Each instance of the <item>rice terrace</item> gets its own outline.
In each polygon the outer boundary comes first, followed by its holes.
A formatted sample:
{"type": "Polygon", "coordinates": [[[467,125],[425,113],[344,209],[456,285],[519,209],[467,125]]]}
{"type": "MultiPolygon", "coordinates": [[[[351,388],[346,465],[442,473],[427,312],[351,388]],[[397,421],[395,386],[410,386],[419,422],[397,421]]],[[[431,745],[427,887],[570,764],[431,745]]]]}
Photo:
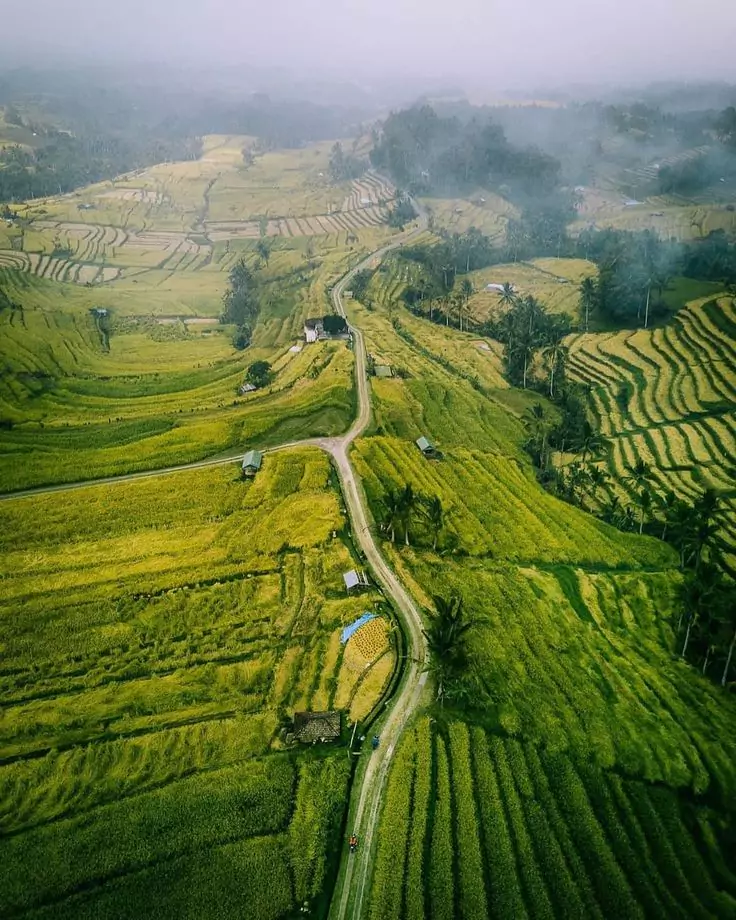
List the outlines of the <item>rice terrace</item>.
{"type": "Polygon", "coordinates": [[[422,920],[736,918],[736,88],[714,84],[695,97],[659,84],[628,94],[473,104],[450,93],[404,95],[326,83],[285,86],[270,72],[271,91],[234,89],[229,75],[182,93],[175,74],[18,70],[0,71],[0,916],[17,920],[195,918],[422,920]]]}

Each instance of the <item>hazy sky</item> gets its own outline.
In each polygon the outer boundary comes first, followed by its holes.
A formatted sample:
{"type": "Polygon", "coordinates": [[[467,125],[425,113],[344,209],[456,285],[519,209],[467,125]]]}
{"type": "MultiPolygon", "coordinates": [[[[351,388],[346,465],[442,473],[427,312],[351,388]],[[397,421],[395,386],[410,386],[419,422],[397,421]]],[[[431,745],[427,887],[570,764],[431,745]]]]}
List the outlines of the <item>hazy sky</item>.
{"type": "Polygon", "coordinates": [[[598,82],[685,77],[736,79],[736,0],[442,0],[197,0],[34,0],[29,6],[14,0],[0,0],[0,25],[3,55],[10,49],[33,60],[44,55],[103,60],[120,59],[177,62],[289,65],[312,73],[364,80],[374,73],[408,73],[419,76],[453,77],[478,86],[555,86],[572,81],[598,82]]]}

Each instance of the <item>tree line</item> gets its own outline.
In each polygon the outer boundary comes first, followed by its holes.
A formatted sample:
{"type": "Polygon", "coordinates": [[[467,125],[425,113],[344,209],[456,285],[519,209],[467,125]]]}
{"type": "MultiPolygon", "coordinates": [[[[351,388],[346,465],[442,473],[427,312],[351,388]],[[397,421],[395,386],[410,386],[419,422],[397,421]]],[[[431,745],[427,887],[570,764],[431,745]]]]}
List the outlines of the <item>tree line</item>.
{"type": "Polygon", "coordinates": [[[457,313],[457,301],[451,310],[448,303],[459,288],[455,287],[456,278],[482,268],[546,255],[585,259],[596,264],[599,270],[597,279],[587,279],[581,284],[580,327],[587,331],[593,318],[622,326],[638,324],[646,328],[651,322],[670,311],[663,297],[676,277],[723,283],[725,287],[736,285],[736,241],[720,230],[690,241],[662,240],[652,230],[634,231],[586,229],[574,238],[567,234],[567,223],[573,213],[563,196],[523,208],[520,218],[509,222],[505,241],[498,246],[474,226],[464,233],[450,233],[439,228],[437,241],[404,248],[397,257],[418,266],[419,271],[401,295],[411,310],[418,307],[434,319],[438,307],[441,321],[449,322],[448,317],[457,313]]]}
{"type": "Polygon", "coordinates": [[[257,276],[248,266],[245,259],[241,257],[228,274],[228,286],[223,297],[223,311],[219,320],[224,324],[231,324],[237,327],[233,342],[234,346],[240,350],[247,348],[251,342],[253,329],[257,321],[261,308],[262,291],[257,276]]]}
{"type": "Polygon", "coordinates": [[[559,184],[560,162],[534,147],[516,147],[508,141],[502,128],[485,115],[464,121],[454,116],[442,117],[428,104],[392,113],[374,133],[370,160],[375,167],[388,172],[397,184],[415,194],[455,191],[479,187],[502,189],[514,196],[546,195],[559,184]]]}
{"type": "MultiPolygon", "coordinates": [[[[427,628],[423,630],[431,656],[429,668],[435,679],[437,700],[441,703],[446,699],[456,701],[465,694],[465,688],[462,679],[469,662],[467,633],[476,623],[467,616],[461,595],[452,594],[448,597],[433,596],[434,609],[427,610],[427,628]]],[[[433,551],[437,551],[442,540],[444,552],[455,545],[449,537],[445,541],[445,510],[440,496],[424,496],[415,492],[410,483],[399,489],[388,488],[383,496],[380,529],[393,543],[399,535],[408,547],[414,537],[414,528],[419,528],[433,551]]]]}
{"type": "Polygon", "coordinates": [[[197,159],[201,152],[201,138],[190,136],[167,136],[163,137],[136,135],[117,136],[110,133],[72,134],[47,130],[40,145],[33,150],[17,145],[10,145],[0,150],[0,202],[12,202],[67,193],[79,187],[115,177],[123,173],[165,161],[197,159]]]}

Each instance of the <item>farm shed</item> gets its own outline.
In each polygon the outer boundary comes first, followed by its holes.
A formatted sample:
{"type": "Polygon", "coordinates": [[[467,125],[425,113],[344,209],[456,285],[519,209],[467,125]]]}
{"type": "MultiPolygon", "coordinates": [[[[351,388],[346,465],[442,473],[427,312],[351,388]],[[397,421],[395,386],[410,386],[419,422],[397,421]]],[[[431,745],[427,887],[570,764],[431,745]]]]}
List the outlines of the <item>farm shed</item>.
{"type": "Polygon", "coordinates": [[[304,327],[304,332],[306,343],[314,342],[324,335],[324,326],[322,318],[309,318],[305,320],[304,327]]]}
{"type": "Polygon", "coordinates": [[[322,317],[312,318],[306,319],[304,325],[304,331],[306,342],[313,342],[320,340],[337,338],[342,339],[349,338],[350,332],[346,321],[344,317],[334,314],[329,314],[322,317]]]}
{"type": "Polygon", "coordinates": [[[312,743],[332,741],[339,739],[341,732],[341,711],[325,711],[323,712],[294,712],[294,726],[293,735],[295,740],[304,743],[312,743]]]}
{"type": "Polygon", "coordinates": [[[425,457],[432,458],[439,456],[436,446],[425,436],[421,436],[415,443],[425,457]]]}
{"type": "Polygon", "coordinates": [[[376,364],[374,367],[374,375],[379,378],[389,378],[393,377],[393,371],[390,365],[376,364]]]}
{"type": "Polygon", "coordinates": [[[245,383],[239,387],[239,393],[244,396],[246,393],[253,392],[257,390],[256,386],[250,383],[245,383]]]}
{"type": "Polygon", "coordinates": [[[242,466],[242,472],[244,477],[253,477],[260,469],[262,461],[262,452],[255,450],[250,450],[244,455],[242,466]]]}
{"type": "Polygon", "coordinates": [[[367,577],[364,572],[360,572],[355,570],[347,571],[343,576],[344,581],[348,594],[352,589],[369,587],[369,582],[367,577]]]}

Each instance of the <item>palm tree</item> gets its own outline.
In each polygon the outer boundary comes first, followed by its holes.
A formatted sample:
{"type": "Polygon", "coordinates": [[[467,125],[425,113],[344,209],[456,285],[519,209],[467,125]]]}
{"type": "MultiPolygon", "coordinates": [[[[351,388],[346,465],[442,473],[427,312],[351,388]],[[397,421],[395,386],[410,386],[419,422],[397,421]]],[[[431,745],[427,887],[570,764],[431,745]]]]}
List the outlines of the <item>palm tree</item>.
{"type": "Polygon", "coordinates": [[[614,524],[619,514],[620,506],[620,499],[618,495],[613,495],[607,502],[603,512],[603,520],[610,524],[614,524]]]}
{"type": "Polygon", "coordinates": [[[256,250],[262,262],[268,266],[270,258],[271,244],[266,238],[261,237],[256,244],[256,250]]]}
{"type": "Polygon", "coordinates": [[[650,467],[642,459],[638,459],[633,468],[629,468],[631,471],[630,475],[624,477],[624,480],[632,483],[638,492],[647,486],[651,478],[652,474],[650,467]]]}
{"type": "Polygon", "coordinates": [[[642,488],[639,494],[639,506],[640,510],[639,527],[639,534],[642,535],[645,516],[650,513],[654,499],[651,491],[645,488],[642,488]]]}
{"type": "Polygon", "coordinates": [[[702,615],[706,614],[713,604],[717,602],[719,594],[722,590],[722,576],[720,570],[714,565],[710,563],[705,563],[699,572],[691,571],[687,573],[681,591],[684,617],[687,625],[685,638],[680,658],[685,658],[693,627],[697,624],[702,615]]]}
{"type": "Polygon", "coordinates": [[[405,542],[408,547],[410,544],[409,536],[412,517],[417,507],[417,497],[411,484],[407,484],[402,491],[399,496],[400,519],[404,530],[405,542]]]}
{"type": "Polygon", "coordinates": [[[562,339],[557,339],[548,344],[542,351],[543,356],[547,365],[549,373],[549,394],[551,399],[554,399],[554,392],[555,378],[556,374],[563,375],[568,354],[568,349],[562,343],[562,339]]]}
{"type": "Polygon", "coordinates": [[[513,306],[517,301],[517,295],[512,284],[508,282],[502,284],[502,290],[500,293],[500,303],[505,306],[513,306]]]}
{"type": "Polygon", "coordinates": [[[609,481],[609,475],[600,467],[594,466],[589,469],[589,480],[592,493],[594,497],[598,490],[607,486],[609,481]]]}
{"type": "Polygon", "coordinates": [[[587,471],[580,462],[576,461],[568,465],[567,469],[566,488],[568,500],[575,504],[577,492],[584,487],[589,478],[587,471]]]}
{"type": "Polygon", "coordinates": [[[468,278],[464,278],[461,283],[460,291],[466,303],[466,304],[472,296],[474,292],[474,288],[472,282],[468,278]]]}
{"type": "Polygon", "coordinates": [[[661,497],[660,502],[664,515],[664,520],[661,538],[664,542],[666,538],[668,527],[671,522],[671,517],[678,501],[676,493],[672,490],[669,490],[661,497]]]}
{"type": "Polygon", "coordinates": [[[385,510],[382,523],[382,528],[388,531],[390,535],[391,542],[395,543],[395,534],[396,528],[402,521],[402,503],[400,494],[392,489],[388,489],[383,500],[383,505],[385,510]]]}
{"type": "Polygon", "coordinates": [[[620,520],[620,526],[622,530],[631,531],[635,530],[635,514],[634,510],[631,506],[627,506],[624,510],[620,520]]]}
{"type": "Polygon", "coordinates": [[[593,278],[587,277],[580,283],[580,304],[584,319],[584,326],[586,333],[589,328],[589,320],[590,314],[595,308],[597,304],[598,292],[598,286],[593,278]]]}
{"type": "Polygon", "coordinates": [[[669,523],[672,535],[672,541],[679,551],[680,555],[680,569],[684,570],[686,564],[688,551],[692,545],[693,535],[699,519],[696,510],[685,501],[678,499],[673,508],[669,519],[669,523]]]}
{"type": "Polygon", "coordinates": [[[538,466],[542,469],[546,467],[547,442],[551,428],[551,424],[544,407],[541,403],[537,402],[526,410],[522,419],[525,426],[530,435],[530,440],[534,445],[538,460],[538,466]]]}
{"type": "Polygon", "coordinates": [[[425,505],[425,512],[429,525],[433,532],[433,541],[432,548],[436,551],[439,536],[444,527],[444,510],[441,499],[437,495],[426,500],[425,505]]]}
{"type": "Polygon", "coordinates": [[[603,451],[608,445],[608,441],[601,435],[594,428],[586,418],[582,425],[582,431],[579,451],[581,454],[581,463],[585,464],[587,458],[589,454],[594,455],[603,451]]]}
{"type": "Polygon", "coordinates": [[[458,676],[467,663],[466,633],[475,624],[465,618],[462,596],[452,594],[448,599],[438,596],[433,597],[435,611],[429,611],[429,627],[423,630],[432,659],[430,667],[437,677],[437,699],[442,700],[445,694],[447,682],[458,676]]]}

